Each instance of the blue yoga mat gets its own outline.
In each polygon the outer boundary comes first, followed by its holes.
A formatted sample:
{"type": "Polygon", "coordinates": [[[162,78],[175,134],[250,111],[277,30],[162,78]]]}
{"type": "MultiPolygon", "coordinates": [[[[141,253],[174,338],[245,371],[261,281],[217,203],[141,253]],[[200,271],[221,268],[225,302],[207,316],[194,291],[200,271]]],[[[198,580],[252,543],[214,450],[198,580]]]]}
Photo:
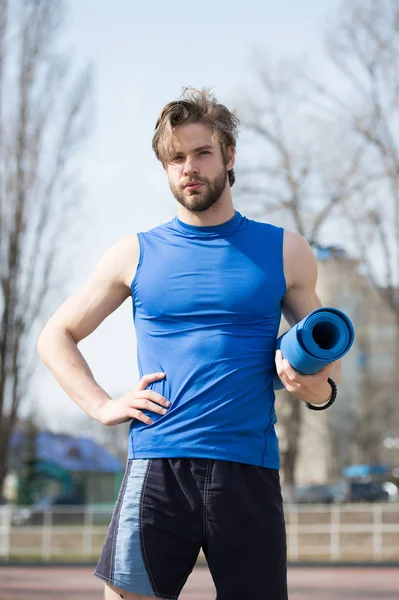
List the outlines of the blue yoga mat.
{"type": "MultiPolygon", "coordinates": [[[[354,327],[348,316],[340,310],[329,307],[323,307],[313,311],[301,321],[277,339],[276,348],[282,351],[283,358],[287,359],[294,369],[303,374],[313,374],[332,362],[341,358],[350,350],[354,340],[354,327]]],[[[277,374],[273,383],[275,391],[284,387],[277,374]]]]}

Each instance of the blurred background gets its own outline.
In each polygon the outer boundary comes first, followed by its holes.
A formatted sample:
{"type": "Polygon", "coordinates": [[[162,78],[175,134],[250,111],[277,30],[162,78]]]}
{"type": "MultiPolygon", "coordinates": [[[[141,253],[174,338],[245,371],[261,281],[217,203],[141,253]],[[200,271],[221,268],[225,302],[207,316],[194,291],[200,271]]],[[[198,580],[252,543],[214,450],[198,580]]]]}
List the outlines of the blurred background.
{"type": "MultiPolygon", "coordinates": [[[[105,250],[123,235],[149,229],[173,218],[177,209],[161,165],[152,153],[151,141],[157,116],[164,105],[179,96],[184,86],[211,88],[217,98],[237,114],[241,122],[233,200],[237,209],[247,216],[300,232],[311,243],[319,264],[318,292],[323,303],[345,310],[356,327],[356,342],[343,363],[342,379],[335,407],[323,413],[313,413],[281,391],[276,398],[290,560],[325,559],[399,560],[399,550],[399,156],[399,0],[281,0],[278,4],[256,0],[174,5],[153,0],[142,4],[127,0],[0,0],[0,503],[0,559],[93,559],[99,554],[120,484],[127,451],[127,426],[105,427],[81,413],[38,360],[35,343],[41,328],[66,297],[82,287],[105,250]]],[[[138,377],[131,300],[127,302],[79,346],[99,383],[114,398],[135,387],[138,377]]]]}

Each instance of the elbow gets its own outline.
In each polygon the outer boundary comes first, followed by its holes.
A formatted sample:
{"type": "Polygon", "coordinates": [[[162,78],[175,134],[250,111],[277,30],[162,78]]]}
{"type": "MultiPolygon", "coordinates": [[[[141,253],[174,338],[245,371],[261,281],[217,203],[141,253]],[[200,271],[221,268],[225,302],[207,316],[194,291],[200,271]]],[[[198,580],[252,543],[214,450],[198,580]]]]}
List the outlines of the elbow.
{"type": "Polygon", "coordinates": [[[42,361],[47,364],[48,360],[56,351],[56,347],[58,347],[60,341],[66,336],[70,337],[67,329],[59,327],[55,327],[50,324],[47,324],[42,331],[39,336],[37,340],[36,346],[37,352],[42,361]]]}
{"type": "Polygon", "coordinates": [[[48,333],[45,327],[40,334],[37,340],[36,347],[37,352],[42,361],[45,362],[45,358],[49,344],[49,338],[48,333]]]}

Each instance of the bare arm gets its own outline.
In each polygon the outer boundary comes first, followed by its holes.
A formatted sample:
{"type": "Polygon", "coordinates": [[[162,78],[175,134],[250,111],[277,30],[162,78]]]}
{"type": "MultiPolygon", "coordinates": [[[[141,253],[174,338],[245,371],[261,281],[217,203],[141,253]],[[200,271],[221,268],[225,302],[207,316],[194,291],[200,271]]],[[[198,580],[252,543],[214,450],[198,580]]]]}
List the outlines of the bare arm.
{"type": "MultiPolygon", "coordinates": [[[[107,251],[98,264],[88,282],[82,289],[65,301],[50,319],[40,335],[37,345],[39,355],[70,398],[92,417],[106,424],[115,424],[135,417],[148,423],[152,421],[142,413],[139,414],[138,408],[150,408],[144,399],[149,397],[158,402],[161,398],[159,394],[143,392],[149,383],[157,378],[148,376],[140,382],[135,399],[139,398],[138,406],[133,406],[131,396],[117,405],[97,383],[86,361],[78,348],[78,343],[92,333],[104,319],[117,309],[130,295],[130,284],[135,272],[139,255],[139,244],[136,236],[127,236],[116,243],[107,251]]],[[[164,375],[157,374],[158,379],[164,375]]]]}
{"type": "MultiPolygon", "coordinates": [[[[284,266],[287,288],[283,301],[283,314],[289,324],[293,326],[314,310],[322,306],[321,302],[316,293],[317,273],[317,263],[312,250],[304,238],[297,234],[290,232],[285,232],[284,247],[284,266]]],[[[279,375],[287,389],[293,393],[301,400],[315,404],[325,403],[331,392],[331,388],[327,380],[330,375],[338,383],[340,375],[340,361],[335,362],[313,375],[307,376],[300,375],[289,365],[288,361],[282,359],[281,352],[276,354],[276,365],[279,375]]]]}

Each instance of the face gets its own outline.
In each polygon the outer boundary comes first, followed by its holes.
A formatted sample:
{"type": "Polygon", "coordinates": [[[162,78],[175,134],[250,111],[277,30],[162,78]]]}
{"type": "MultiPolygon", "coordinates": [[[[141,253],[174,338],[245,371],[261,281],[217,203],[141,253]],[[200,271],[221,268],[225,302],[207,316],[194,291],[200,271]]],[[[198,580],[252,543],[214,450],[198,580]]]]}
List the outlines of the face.
{"type": "Polygon", "coordinates": [[[228,150],[228,162],[225,164],[219,142],[213,139],[212,132],[209,128],[200,123],[191,123],[176,127],[173,132],[170,161],[164,166],[167,172],[170,188],[177,201],[187,209],[193,212],[204,212],[219,201],[228,184],[228,171],[234,166],[234,154],[233,150],[228,150]]]}

